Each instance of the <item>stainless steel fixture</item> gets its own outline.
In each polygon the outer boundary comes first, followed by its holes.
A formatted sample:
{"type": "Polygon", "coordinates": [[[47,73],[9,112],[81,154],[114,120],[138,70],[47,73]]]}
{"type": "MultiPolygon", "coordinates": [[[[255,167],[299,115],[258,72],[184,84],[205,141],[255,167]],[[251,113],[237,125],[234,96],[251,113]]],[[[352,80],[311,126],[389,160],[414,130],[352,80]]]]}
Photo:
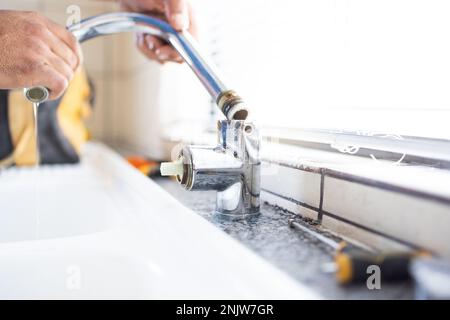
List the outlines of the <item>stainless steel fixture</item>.
{"type": "Polygon", "coordinates": [[[25,96],[30,102],[35,103],[42,103],[46,101],[49,97],[49,91],[46,87],[40,86],[37,86],[25,89],[24,90],[24,94],[25,96]]]}
{"type": "MultiPolygon", "coordinates": [[[[100,36],[125,32],[139,32],[153,35],[163,39],[175,48],[197,76],[216,103],[227,119],[218,123],[219,145],[211,147],[199,146],[187,146],[181,151],[179,163],[163,164],[161,170],[166,175],[176,175],[180,184],[188,190],[217,190],[216,212],[223,216],[233,218],[245,218],[259,213],[260,201],[260,166],[259,149],[260,139],[258,130],[253,124],[243,121],[247,118],[248,112],[243,101],[234,91],[225,86],[217,74],[213,65],[199,49],[194,38],[186,31],[180,33],[175,30],[166,22],[146,15],[133,13],[111,13],[88,18],[69,28],[76,38],[81,42],[100,36]]],[[[43,90],[42,96],[48,97],[48,91],[45,87],[25,89],[26,97],[39,96],[39,89],[43,90]]]]}
{"type": "MultiPolygon", "coordinates": [[[[128,32],[139,32],[153,35],[159,37],[172,45],[186,62],[197,76],[225,116],[229,120],[246,120],[248,112],[242,100],[235,91],[229,89],[218,76],[214,66],[200,50],[198,45],[193,37],[186,31],[178,32],[174,29],[166,22],[146,15],[134,13],[122,12],[114,13],[104,14],[88,18],[68,28],[74,35],[81,42],[100,36],[128,32]]],[[[41,89],[43,88],[33,88],[25,89],[27,98],[29,96],[28,91],[41,89]]]]}
{"type": "Polygon", "coordinates": [[[216,207],[216,213],[222,216],[234,219],[245,218],[258,214],[260,206],[260,168],[261,164],[259,155],[260,141],[259,131],[253,124],[238,120],[228,121],[218,121],[218,146],[186,146],[181,151],[177,162],[162,164],[161,171],[162,175],[176,175],[179,183],[188,190],[217,190],[216,207]]]}

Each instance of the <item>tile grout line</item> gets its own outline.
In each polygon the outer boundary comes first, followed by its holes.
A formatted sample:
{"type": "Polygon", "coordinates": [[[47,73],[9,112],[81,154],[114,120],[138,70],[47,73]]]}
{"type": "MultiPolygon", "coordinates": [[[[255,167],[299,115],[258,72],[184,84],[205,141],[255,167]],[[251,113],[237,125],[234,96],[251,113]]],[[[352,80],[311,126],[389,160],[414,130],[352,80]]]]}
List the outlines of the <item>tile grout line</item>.
{"type": "Polygon", "coordinates": [[[322,226],[323,214],[323,208],[324,194],[325,180],[325,176],[323,170],[321,170],[320,175],[321,175],[320,186],[320,196],[318,212],[318,221],[322,226]]]}

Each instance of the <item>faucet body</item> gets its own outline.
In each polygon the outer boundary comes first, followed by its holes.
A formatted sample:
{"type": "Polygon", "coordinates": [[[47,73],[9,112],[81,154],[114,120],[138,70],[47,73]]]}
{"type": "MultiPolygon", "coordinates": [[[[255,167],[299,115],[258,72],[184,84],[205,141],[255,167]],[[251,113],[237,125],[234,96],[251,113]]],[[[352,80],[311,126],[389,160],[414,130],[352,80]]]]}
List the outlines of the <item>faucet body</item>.
{"type": "Polygon", "coordinates": [[[253,124],[242,121],[218,121],[218,146],[185,146],[179,154],[183,164],[183,174],[177,176],[178,182],[188,190],[216,190],[216,213],[224,217],[235,219],[245,218],[258,214],[260,206],[260,169],[261,165],[259,153],[260,141],[259,132],[253,124]]]}
{"type": "MultiPolygon", "coordinates": [[[[179,182],[188,190],[217,190],[216,212],[220,215],[231,218],[245,218],[259,213],[260,201],[260,165],[259,150],[260,142],[259,133],[253,124],[243,121],[247,118],[248,112],[243,101],[234,91],[227,88],[218,76],[214,66],[201,52],[197,43],[188,32],[178,32],[166,22],[143,14],[123,12],[98,15],[84,20],[68,28],[81,43],[99,36],[128,32],[138,32],[159,37],[174,47],[196,75],[214,100],[227,119],[218,123],[218,145],[209,147],[201,146],[187,146],[180,152],[181,163],[175,165],[177,170],[175,174],[179,182]]],[[[49,89],[39,87],[25,89],[25,94],[28,99],[39,99],[48,96],[48,92],[41,92],[49,89]]]]}

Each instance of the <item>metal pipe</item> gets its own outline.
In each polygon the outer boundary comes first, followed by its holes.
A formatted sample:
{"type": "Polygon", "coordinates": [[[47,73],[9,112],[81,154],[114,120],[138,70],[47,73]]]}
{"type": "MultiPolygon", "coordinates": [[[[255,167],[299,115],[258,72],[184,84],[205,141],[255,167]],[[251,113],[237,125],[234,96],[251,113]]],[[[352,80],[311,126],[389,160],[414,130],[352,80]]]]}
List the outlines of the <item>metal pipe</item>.
{"type": "Polygon", "coordinates": [[[227,88],[218,75],[212,62],[207,59],[200,49],[194,38],[186,31],[178,32],[166,22],[143,14],[123,12],[98,15],[88,18],[68,28],[73,33],[80,43],[99,36],[128,32],[139,32],[152,35],[160,38],[171,44],[174,48],[186,62],[199,79],[228,120],[246,120],[248,112],[244,105],[243,101],[234,91],[227,88]]]}

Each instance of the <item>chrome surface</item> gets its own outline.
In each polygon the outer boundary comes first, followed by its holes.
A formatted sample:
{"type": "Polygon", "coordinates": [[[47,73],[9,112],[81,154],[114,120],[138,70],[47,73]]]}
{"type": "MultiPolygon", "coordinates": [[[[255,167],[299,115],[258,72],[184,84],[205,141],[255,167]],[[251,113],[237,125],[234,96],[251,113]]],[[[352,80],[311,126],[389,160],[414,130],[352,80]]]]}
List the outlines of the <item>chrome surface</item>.
{"type": "MultiPolygon", "coordinates": [[[[69,29],[74,35],[80,43],[101,36],[127,32],[139,32],[149,34],[160,38],[171,44],[174,48],[186,62],[199,79],[216,103],[219,104],[219,98],[231,90],[228,89],[217,74],[215,66],[199,48],[199,46],[195,39],[186,31],[178,32],[174,29],[166,22],[143,14],[124,12],[97,15],[86,19],[77,24],[70,26],[69,29]]],[[[227,102],[222,102],[219,107],[227,119],[246,120],[248,113],[242,100],[235,99],[227,102]]]]}
{"type": "Polygon", "coordinates": [[[35,103],[42,103],[46,101],[49,97],[49,91],[46,87],[40,86],[34,86],[36,87],[26,88],[24,90],[24,94],[25,96],[30,102],[35,103]]]}
{"type": "Polygon", "coordinates": [[[182,149],[180,156],[183,160],[184,168],[184,173],[182,177],[178,177],[179,182],[188,190],[217,190],[216,207],[216,214],[234,219],[245,218],[259,213],[260,203],[260,168],[261,164],[259,154],[260,139],[259,132],[253,124],[238,120],[228,121],[224,120],[218,122],[218,146],[187,146],[182,149]]]}
{"type": "Polygon", "coordinates": [[[216,100],[220,93],[227,90],[226,86],[220,80],[212,66],[212,63],[206,60],[205,56],[201,54],[195,41],[191,35],[186,31],[179,33],[167,23],[161,20],[146,15],[134,13],[119,12],[119,13],[104,14],[88,18],[75,25],[71,26],[69,29],[77,38],[81,42],[100,36],[128,32],[140,32],[159,37],[171,44],[179,53],[188,64],[203,84],[212,97],[216,100]]]}

